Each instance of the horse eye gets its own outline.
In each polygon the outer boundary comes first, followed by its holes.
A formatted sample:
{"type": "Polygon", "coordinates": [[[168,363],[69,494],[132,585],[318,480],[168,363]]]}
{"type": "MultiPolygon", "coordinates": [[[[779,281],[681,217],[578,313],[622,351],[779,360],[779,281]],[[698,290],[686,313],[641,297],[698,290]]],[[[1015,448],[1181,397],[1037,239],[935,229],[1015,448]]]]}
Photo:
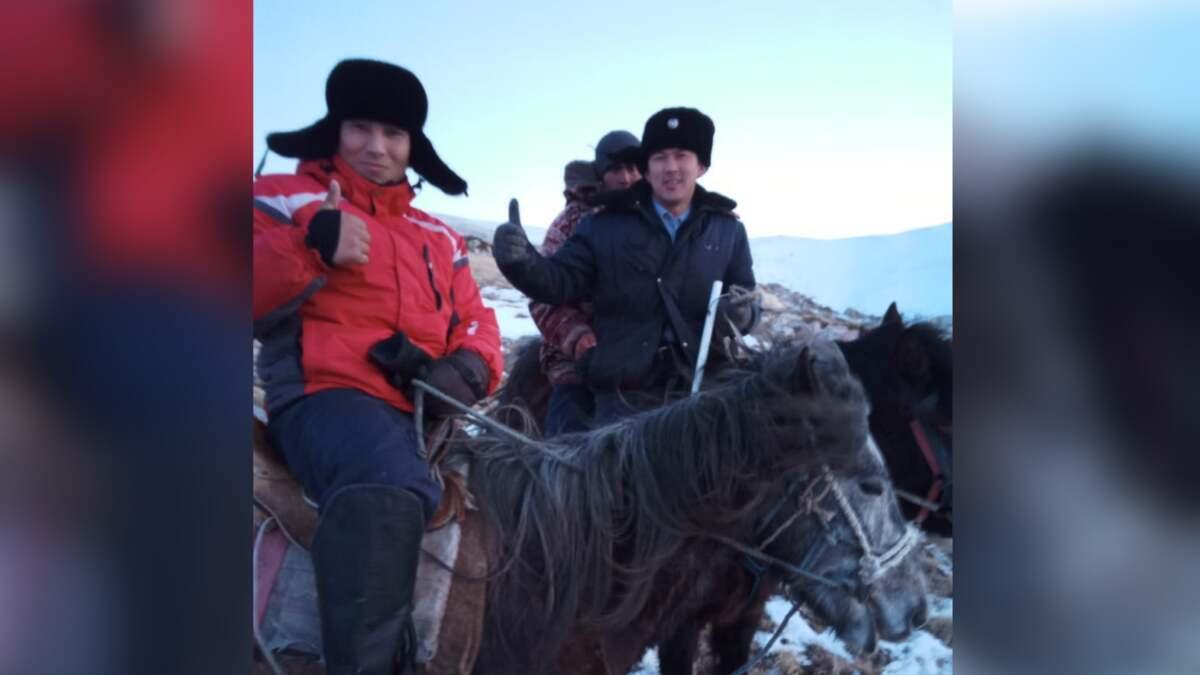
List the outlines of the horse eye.
{"type": "Polygon", "coordinates": [[[878,479],[864,479],[859,482],[859,487],[862,492],[869,495],[878,496],[883,494],[884,490],[884,486],[882,481],[878,479]]]}

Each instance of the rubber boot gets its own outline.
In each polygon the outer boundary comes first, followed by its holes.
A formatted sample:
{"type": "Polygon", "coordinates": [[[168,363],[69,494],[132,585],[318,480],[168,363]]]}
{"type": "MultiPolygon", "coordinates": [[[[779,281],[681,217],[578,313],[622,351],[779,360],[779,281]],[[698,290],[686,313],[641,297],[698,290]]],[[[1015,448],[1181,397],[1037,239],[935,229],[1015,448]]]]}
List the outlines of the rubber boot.
{"type": "Polygon", "coordinates": [[[412,672],[416,645],[411,619],[415,579],[425,521],[422,503],[417,496],[406,490],[379,485],[354,485],[338,490],[328,500],[321,515],[311,548],[315,572],[322,625],[323,648],[327,675],[390,675],[412,672]]]}

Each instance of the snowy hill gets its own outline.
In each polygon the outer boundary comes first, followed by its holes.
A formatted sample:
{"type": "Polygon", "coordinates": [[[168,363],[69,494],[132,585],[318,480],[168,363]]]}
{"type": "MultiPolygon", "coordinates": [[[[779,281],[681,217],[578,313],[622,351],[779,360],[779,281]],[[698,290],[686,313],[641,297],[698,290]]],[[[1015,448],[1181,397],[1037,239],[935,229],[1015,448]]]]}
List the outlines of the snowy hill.
{"type": "MultiPolygon", "coordinates": [[[[896,234],[827,240],[782,236],[755,238],[750,240],[756,278],[760,284],[777,284],[810,297],[816,302],[840,312],[852,309],[869,316],[880,316],[890,302],[895,301],[909,319],[938,317],[952,315],[952,224],[945,224],[896,234]]],[[[468,238],[490,245],[497,223],[442,214],[434,214],[468,238]]],[[[534,245],[540,245],[547,228],[524,226],[534,245]]]]}
{"type": "MultiPolygon", "coordinates": [[[[433,215],[452,227],[465,237],[477,239],[490,245],[495,229],[502,223],[477,219],[473,219],[437,213],[433,215]]],[[[540,245],[546,234],[547,228],[522,224],[532,243],[540,245]]]]}
{"type": "Polygon", "coordinates": [[[952,224],[947,224],[891,235],[822,240],[779,236],[750,239],[756,279],[760,284],[776,283],[809,296],[819,303],[840,311],[852,308],[867,315],[881,315],[891,301],[895,301],[908,317],[934,317],[952,314],[952,224]]]}

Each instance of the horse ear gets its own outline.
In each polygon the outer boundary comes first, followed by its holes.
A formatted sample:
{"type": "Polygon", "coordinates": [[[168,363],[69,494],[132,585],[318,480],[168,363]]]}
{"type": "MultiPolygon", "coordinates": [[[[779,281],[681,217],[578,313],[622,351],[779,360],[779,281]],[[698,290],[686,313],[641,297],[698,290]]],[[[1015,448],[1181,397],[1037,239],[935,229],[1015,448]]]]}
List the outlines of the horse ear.
{"type": "Polygon", "coordinates": [[[809,346],[804,346],[799,353],[791,375],[788,379],[789,389],[795,392],[811,393],[814,389],[813,383],[814,383],[812,368],[814,359],[809,346]]]}
{"type": "Polygon", "coordinates": [[[848,373],[848,366],[840,350],[833,341],[821,340],[807,345],[799,352],[791,380],[793,390],[806,393],[827,392],[833,391],[837,385],[837,381],[846,377],[848,373]]]}
{"type": "Polygon", "coordinates": [[[880,325],[885,325],[891,323],[902,323],[902,319],[900,314],[898,311],[896,303],[893,301],[888,307],[882,320],[880,325]]]}

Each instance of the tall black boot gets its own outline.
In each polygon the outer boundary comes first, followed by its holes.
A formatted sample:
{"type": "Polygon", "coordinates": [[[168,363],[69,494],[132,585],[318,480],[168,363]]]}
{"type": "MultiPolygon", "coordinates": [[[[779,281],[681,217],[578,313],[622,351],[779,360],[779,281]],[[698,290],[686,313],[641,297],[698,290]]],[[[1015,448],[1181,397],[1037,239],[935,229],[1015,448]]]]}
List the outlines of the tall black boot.
{"type": "Polygon", "coordinates": [[[425,520],[422,502],[410,491],[379,485],[354,485],[336,491],[325,505],[311,546],[322,625],[323,648],[327,675],[393,675],[397,672],[410,672],[415,654],[415,638],[411,622],[414,584],[425,520]]]}

